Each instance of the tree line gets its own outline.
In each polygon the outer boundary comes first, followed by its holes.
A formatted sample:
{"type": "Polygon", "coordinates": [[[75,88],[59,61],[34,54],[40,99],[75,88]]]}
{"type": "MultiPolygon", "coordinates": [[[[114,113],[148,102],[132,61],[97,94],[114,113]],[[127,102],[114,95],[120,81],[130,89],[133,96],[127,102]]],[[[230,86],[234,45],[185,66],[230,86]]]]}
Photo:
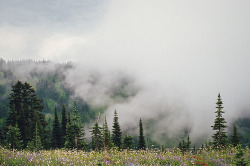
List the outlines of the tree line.
{"type": "MultiPolygon", "coordinates": [[[[112,132],[109,131],[106,118],[101,128],[99,125],[97,120],[91,130],[91,142],[89,145],[86,143],[84,127],[80,122],[78,112],[76,100],[74,102],[74,107],[73,111],[66,111],[65,105],[62,106],[61,124],[58,115],[57,107],[55,106],[52,132],[45,128],[48,125],[42,112],[43,108],[43,100],[38,98],[33,87],[25,82],[18,81],[12,88],[9,99],[9,112],[6,121],[6,128],[1,130],[1,144],[11,149],[28,149],[32,150],[47,149],[51,148],[56,149],[62,148],[73,149],[83,149],[85,150],[89,147],[94,150],[107,149],[114,147],[121,148],[133,148],[133,137],[127,134],[122,140],[122,134],[118,119],[118,114],[116,109],[114,113],[114,120],[112,132]]],[[[140,118],[140,122],[139,149],[145,149],[145,142],[143,134],[142,121],[140,118]]]]}
{"type": "MultiPolygon", "coordinates": [[[[47,149],[51,148],[56,149],[64,148],[69,149],[81,149],[86,150],[90,148],[94,150],[98,150],[109,149],[115,147],[119,149],[130,149],[135,148],[134,144],[133,137],[127,133],[125,135],[123,139],[117,111],[114,111],[112,130],[110,131],[105,117],[102,127],[99,124],[99,116],[91,129],[91,141],[88,145],[86,141],[84,128],[79,119],[77,104],[76,99],[74,102],[74,107],[73,111],[66,111],[65,105],[62,106],[61,117],[61,121],[59,119],[57,107],[54,108],[54,117],[52,131],[49,130],[45,127],[48,125],[42,112],[43,108],[43,100],[38,98],[33,87],[25,82],[18,81],[12,88],[9,99],[9,111],[5,128],[2,128],[0,132],[0,142],[2,146],[5,146],[11,149],[28,149],[32,150],[47,149]]],[[[229,139],[225,131],[227,127],[226,122],[222,115],[224,112],[222,107],[223,103],[220,94],[218,94],[218,98],[216,104],[217,111],[213,126],[211,126],[215,132],[212,137],[213,141],[208,143],[215,148],[220,149],[229,145],[229,139]]],[[[142,118],[139,119],[139,128],[137,149],[145,149],[146,145],[143,130],[142,118]]],[[[191,141],[188,134],[186,139],[182,138],[179,143],[179,147],[182,153],[191,149],[191,141]]],[[[231,139],[231,143],[234,147],[241,143],[240,141],[236,125],[234,123],[231,139]]]]}

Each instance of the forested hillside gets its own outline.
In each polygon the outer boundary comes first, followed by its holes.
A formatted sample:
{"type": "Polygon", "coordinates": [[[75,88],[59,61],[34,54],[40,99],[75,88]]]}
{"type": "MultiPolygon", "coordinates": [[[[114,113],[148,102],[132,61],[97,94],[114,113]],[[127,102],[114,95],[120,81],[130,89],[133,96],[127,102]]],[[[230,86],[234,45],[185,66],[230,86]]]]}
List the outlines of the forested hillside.
{"type": "MultiPolygon", "coordinates": [[[[35,88],[37,96],[43,100],[44,107],[43,112],[46,116],[46,120],[51,121],[53,117],[55,105],[59,113],[61,112],[63,104],[65,104],[67,110],[69,109],[73,110],[74,96],[74,91],[68,87],[64,84],[65,76],[66,71],[73,68],[73,64],[69,63],[61,64],[55,64],[51,62],[47,61],[33,61],[29,60],[17,61],[9,61],[7,62],[0,58],[0,115],[2,118],[6,118],[8,113],[8,107],[10,91],[12,86],[19,80],[26,82],[30,84],[35,88]]],[[[95,112],[90,110],[86,102],[79,98],[77,98],[77,101],[80,119],[84,123],[89,121],[95,117],[95,112]]]]}

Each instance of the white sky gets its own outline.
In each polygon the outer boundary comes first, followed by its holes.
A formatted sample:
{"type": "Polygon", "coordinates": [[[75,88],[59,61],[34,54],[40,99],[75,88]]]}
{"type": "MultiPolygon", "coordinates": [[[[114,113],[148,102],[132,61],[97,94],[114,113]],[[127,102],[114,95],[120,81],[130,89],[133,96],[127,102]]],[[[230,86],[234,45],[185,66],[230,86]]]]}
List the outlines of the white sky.
{"type": "MultiPolygon", "coordinates": [[[[221,93],[228,119],[232,119],[240,116],[249,115],[250,102],[250,79],[249,75],[250,67],[250,0],[177,0],[173,1],[167,0],[128,0],[124,1],[106,0],[79,0],[71,1],[65,0],[47,1],[20,0],[8,1],[0,0],[0,57],[6,60],[19,59],[45,59],[58,62],[71,61],[75,62],[81,66],[93,68],[106,74],[113,70],[120,70],[126,72],[135,77],[138,85],[145,89],[128,103],[114,104],[109,107],[109,111],[113,113],[114,108],[125,110],[128,117],[135,112],[142,117],[142,112],[151,116],[156,105],[161,105],[161,111],[155,113],[162,113],[168,106],[172,108],[176,103],[180,103],[180,108],[184,114],[190,114],[194,127],[193,132],[197,135],[200,126],[210,130],[213,122],[217,93],[221,93]],[[139,110],[143,105],[144,112],[139,110]]],[[[79,67],[77,75],[69,74],[69,83],[77,89],[83,91],[82,96],[88,96],[89,91],[83,90],[85,85],[81,84],[85,79],[80,78],[83,69],[79,67]],[[71,83],[71,78],[76,83],[71,83]]],[[[100,87],[108,85],[102,83],[100,87]]]]}

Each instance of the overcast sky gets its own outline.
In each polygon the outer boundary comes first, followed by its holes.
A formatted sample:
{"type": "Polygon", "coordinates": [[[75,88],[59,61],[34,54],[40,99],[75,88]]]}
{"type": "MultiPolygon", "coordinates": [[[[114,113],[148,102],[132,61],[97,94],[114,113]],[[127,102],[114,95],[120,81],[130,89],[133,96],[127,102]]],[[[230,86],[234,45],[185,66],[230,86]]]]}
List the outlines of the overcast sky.
{"type": "MultiPolygon", "coordinates": [[[[129,114],[139,111],[138,117],[143,113],[138,110],[143,106],[144,111],[150,115],[155,105],[161,105],[161,114],[166,108],[165,104],[177,107],[192,117],[194,125],[194,133],[198,132],[199,125],[203,122],[208,122],[202,125],[209,129],[213,122],[217,95],[220,91],[223,100],[227,118],[232,119],[240,116],[249,115],[250,102],[250,78],[249,74],[250,68],[250,0],[177,0],[173,1],[167,0],[128,0],[124,1],[106,0],[57,0],[53,1],[47,0],[16,0],[10,1],[0,0],[0,57],[6,60],[27,59],[49,60],[57,62],[73,61],[82,66],[92,68],[107,74],[114,70],[124,71],[136,79],[136,84],[146,89],[129,102],[110,106],[110,111],[117,107],[126,110],[130,110],[129,114]]],[[[69,78],[77,82],[70,84],[82,91],[84,85],[79,86],[83,81],[80,77],[83,69],[79,67],[77,75],[69,74],[69,78]]],[[[89,95],[84,89],[82,96],[89,95]]]]}

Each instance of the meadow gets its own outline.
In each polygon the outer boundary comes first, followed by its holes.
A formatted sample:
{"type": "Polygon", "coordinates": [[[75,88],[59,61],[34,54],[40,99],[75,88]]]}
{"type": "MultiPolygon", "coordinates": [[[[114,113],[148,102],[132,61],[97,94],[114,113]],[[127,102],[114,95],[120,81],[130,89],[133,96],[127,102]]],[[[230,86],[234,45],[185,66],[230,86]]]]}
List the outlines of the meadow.
{"type": "MultiPolygon", "coordinates": [[[[187,152],[183,153],[177,148],[170,151],[163,151],[158,149],[140,150],[124,150],[120,151],[116,149],[109,150],[103,151],[93,151],[87,152],[79,150],[43,150],[35,152],[30,151],[26,150],[18,151],[14,150],[10,150],[0,147],[0,165],[39,165],[72,165],[70,166],[79,165],[123,165],[127,166],[142,165],[217,165],[234,165],[235,159],[235,155],[237,152],[236,148],[229,148],[225,150],[216,151],[210,148],[205,148],[196,152],[197,153],[187,152]]],[[[247,147],[244,151],[243,159],[249,163],[250,151],[247,147]]]]}

